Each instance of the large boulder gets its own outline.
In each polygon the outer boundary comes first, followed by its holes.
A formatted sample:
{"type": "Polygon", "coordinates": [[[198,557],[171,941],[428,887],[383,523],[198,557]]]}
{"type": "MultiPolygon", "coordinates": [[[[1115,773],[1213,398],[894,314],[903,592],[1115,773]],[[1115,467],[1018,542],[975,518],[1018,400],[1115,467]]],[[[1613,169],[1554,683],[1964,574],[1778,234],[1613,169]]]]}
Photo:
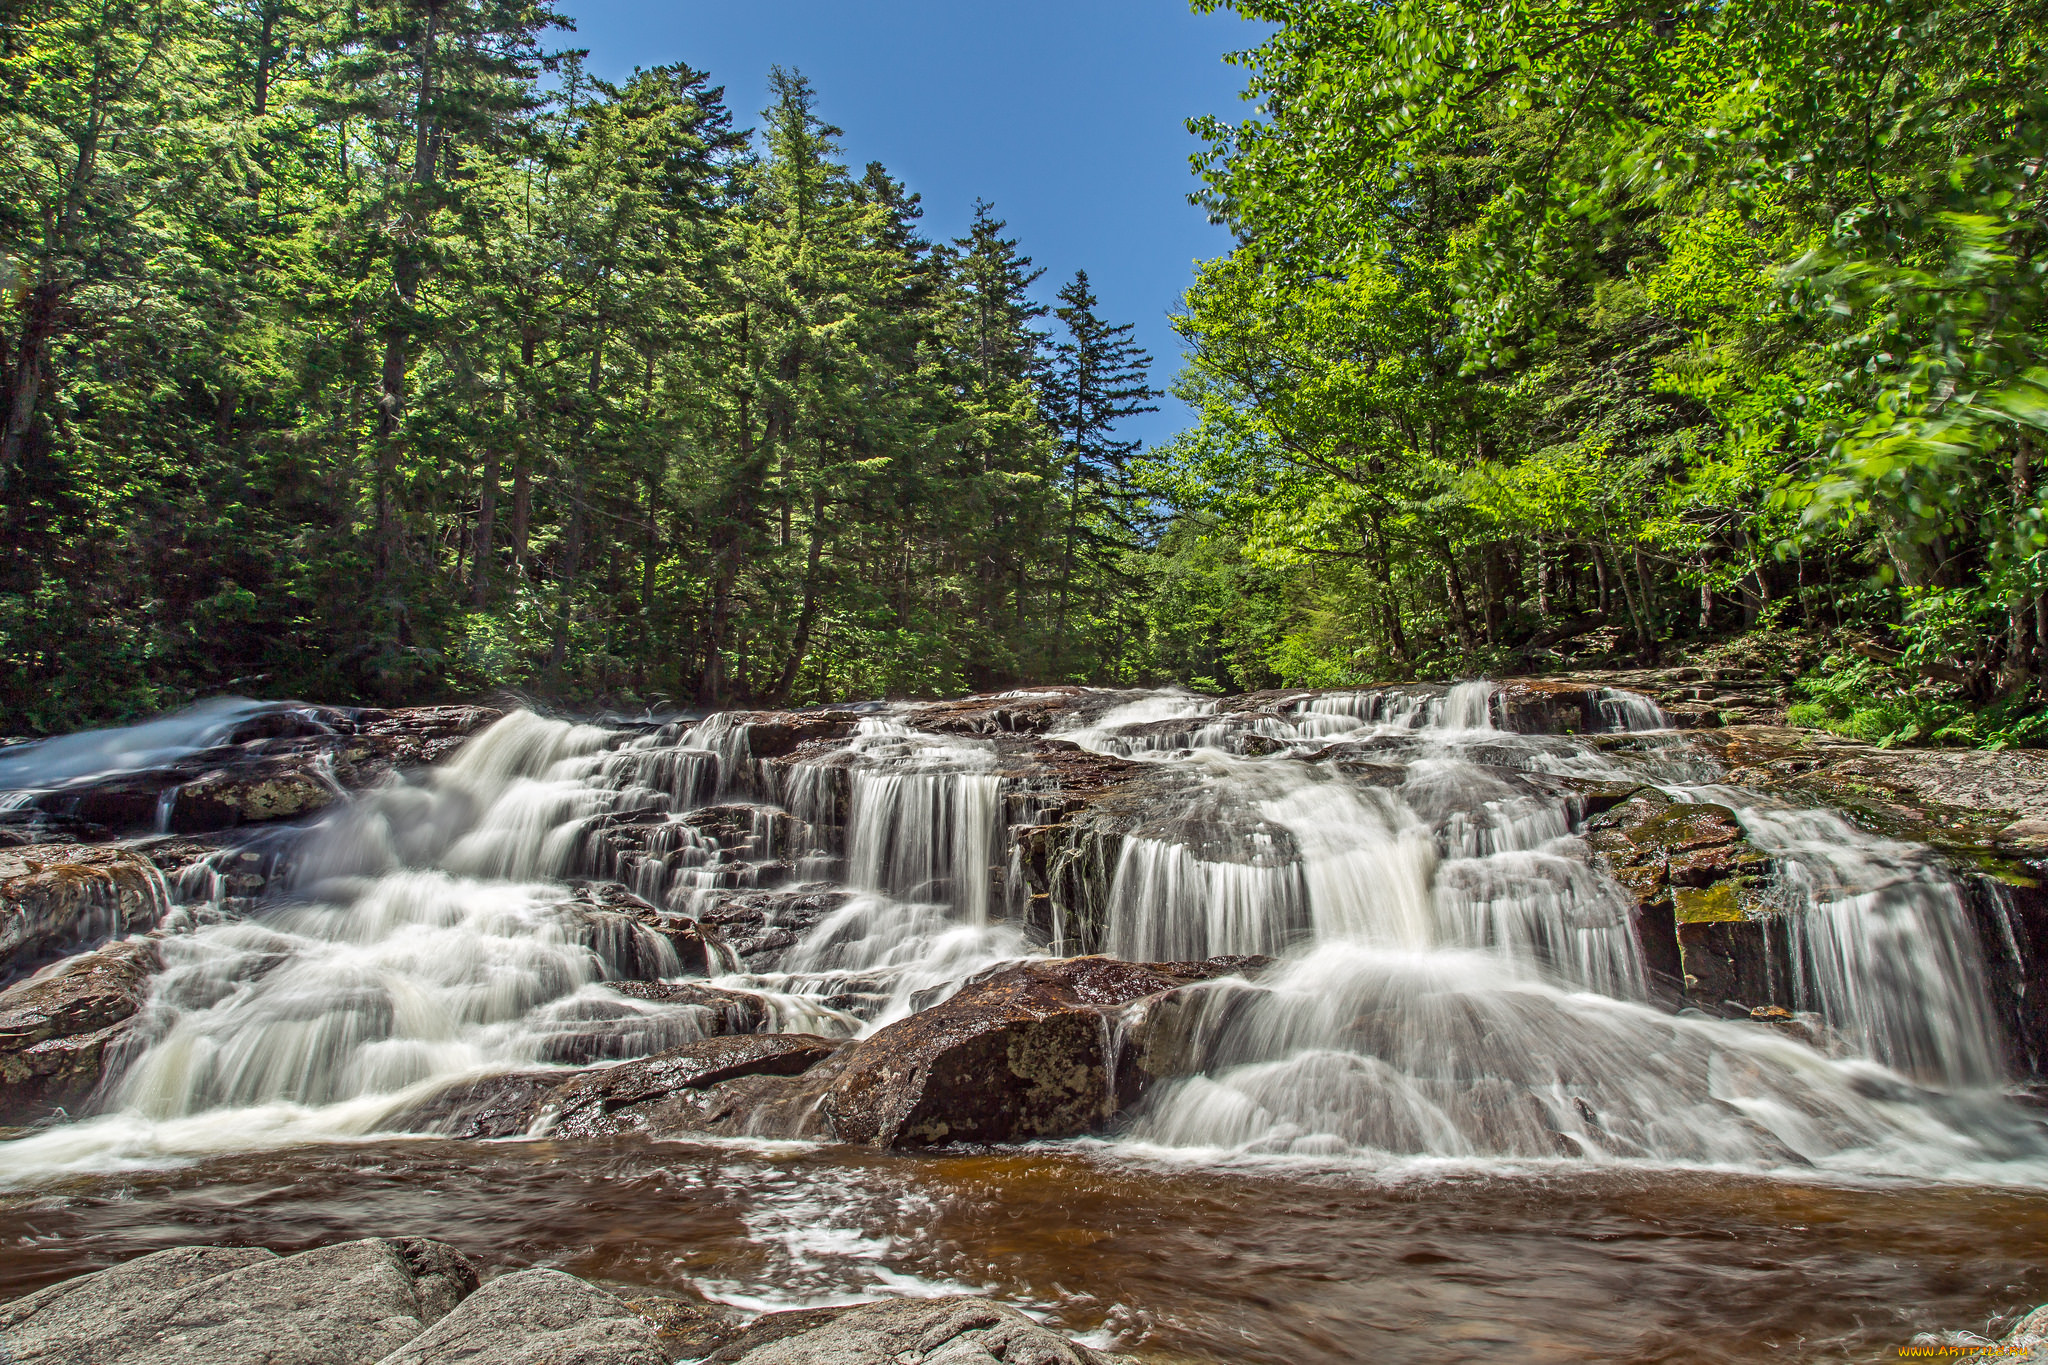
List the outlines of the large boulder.
{"type": "Polygon", "coordinates": [[[669,1357],[662,1349],[653,1325],[614,1295],[556,1270],[536,1268],[501,1276],[483,1285],[451,1312],[410,1341],[383,1358],[379,1365],[578,1365],[668,1365],[669,1357]]]}
{"type": "Polygon", "coordinates": [[[468,1078],[445,1086],[425,1097],[396,1109],[376,1126],[383,1131],[426,1134],[463,1139],[500,1139],[525,1135],[547,1099],[563,1082],[565,1072],[558,1070],[507,1072],[468,1078]]]}
{"type": "Polygon", "coordinates": [[[341,786],[317,767],[296,757],[253,757],[208,771],[176,787],[163,820],[171,832],[186,833],[217,831],[245,824],[301,817],[321,811],[344,794],[341,786]]]}
{"type": "Polygon", "coordinates": [[[155,928],[167,908],[163,878],[149,859],[129,849],[61,844],[0,848],[0,980],[18,976],[55,955],[90,948],[111,938],[155,928]]]}
{"type": "Polygon", "coordinates": [[[478,1284],[474,1269],[457,1252],[437,1242],[403,1238],[359,1240],[282,1257],[261,1249],[206,1247],[167,1250],[69,1280],[0,1307],[0,1354],[17,1365],[212,1365],[216,1362],[249,1361],[272,1365],[374,1365],[450,1313],[478,1284]]]}
{"type": "Polygon", "coordinates": [[[1259,959],[1221,958],[1199,963],[1128,963],[1104,956],[1013,964],[988,973],[937,1005],[887,1027],[849,1050],[819,1108],[840,1140],[899,1148],[949,1142],[998,1142],[1075,1136],[1100,1129],[1137,1095],[1137,1087],[1118,1075],[1117,1016],[1135,1001],[1262,965],[1259,959]]]}
{"type": "Polygon", "coordinates": [[[140,938],[110,944],[93,952],[68,958],[0,992],[0,1123],[21,1124],[74,1108],[89,1098],[101,1081],[110,1056],[147,1000],[151,976],[162,967],[156,943],[140,938]]]}

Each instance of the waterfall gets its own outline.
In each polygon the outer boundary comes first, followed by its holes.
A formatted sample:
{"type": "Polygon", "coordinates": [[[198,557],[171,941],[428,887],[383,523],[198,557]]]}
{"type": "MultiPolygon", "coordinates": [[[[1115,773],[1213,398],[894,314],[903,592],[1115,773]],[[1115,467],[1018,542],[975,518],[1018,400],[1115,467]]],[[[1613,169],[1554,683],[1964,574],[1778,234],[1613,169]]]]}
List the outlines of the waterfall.
{"type": "Polygon", "coordinates": [[[1611,731],[1628,732],[1650,732],[1670,729],[1670,719],[1653,700],[1637,693],[1605,688],[1597,699],[1598,708],[1606,728],[1611,731]]]}
{"type": "Polygon", "coordinates": [[[1671,1016],[1646,1006],[1546,984],[1495,956],[1452,951],[1408,952],[1336,941],[1293,961],[1236,1008],[1208,1044],[1205,1072],[1164,1090],[1131,1133],[1135,1141],[1172,1147],[1317,1156],[1641,1160],[1747,1166],[1809,1165],[1849,1172],[1902,1169],[1935,1174],[2003,1160],[2041,1160],[2045,1150],[2035,1124],[1995,1095],[1922,1093],[1873,1065],[1838,1063],[1749,1025],[1671,1016]]]}
{"type": "MultiPolygon", "coordinates": [[[[2002,1049],[1959,890],[1922,850],[1866,836],[1831,814],[1785,809],[1733,787],[1647,704],[1603,695],[1600,709],[1627,739],[1517,734],[1501,727],[1497,687],[1482,681],[1249,698],[1235,711],[1183,692],[1083,694],[1058,739],[1142,765],[1099,831],[1102,948],[1124,959],[1169,961],[1254,953],[1279,960],[1257,979],[1196,987],[1183,1077],[1155,1088],[1122,1137],[1143,1146],[1355,1160],[1629,1160],[1870,1171],[1964,1170],[2044,1156],[2039,1134],[1995,1095],[2002,1049]],[[1574,831],[1573,782],[1660,784],[1671,799],[1728,805],[1777,871],[1771,887],[1798,1007],[1817,1015],[1827,1052],[1766,1028],[1658,1007],[1629,896],[1574,831]]],[[[498,1071],[577,1066],[647,1055],[716,1026],[706,1007],[645,1000],[613,985],[710,971],[718,988],[751,993],[772,1028],[863,1035],[939,1000],[991,965],[1062,947],[1026,932],[1022,857],[1006,821],[1052,825],[1073,811],[1015,758],[1024,742],[921,733],[906,705],[839,722],[837,744],[758,758],[759,715],[595,726],[513,712],[437,768],[339,802],[304,829],[278,827],[187,872],[149,1003],[94,1117],[0,1147],[6,1161],[76,1164],[366,1133],[441,1085],[498,1071]],[[678,920],[784,896],[811,907],[749,960],[678,920]]],[[[134,741],[92,740],[73,767],[208,740],[231,709],[134,741]]]]}
{"type": "Polygon", "coordinates": [[[1904,1073],[1949,1086],[1994,1086],[2002,1074],[1998,1033],[1983,985],[1985,970],[1957,884],[1950,877],[1922,861],[1911,847],[1874,839],[1831,813],[1748,806],[1737,813],[1753,842],[1776,856],[1786,892],[1802,909],[1790,922],[1794,980],[1801,1007],[1814,1010],[1855,1041],[1857,1051],[1904,1073]]]}

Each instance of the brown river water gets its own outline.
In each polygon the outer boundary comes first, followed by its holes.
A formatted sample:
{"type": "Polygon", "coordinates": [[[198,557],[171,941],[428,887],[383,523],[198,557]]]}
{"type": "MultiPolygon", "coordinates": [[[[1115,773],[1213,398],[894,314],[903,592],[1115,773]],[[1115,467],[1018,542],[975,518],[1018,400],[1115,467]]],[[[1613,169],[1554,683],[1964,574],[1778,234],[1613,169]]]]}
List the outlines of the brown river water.
{"type": "Polygon", "coordinates": [[[63,1181],[0,1203],[0,1293],[9,1296],[156,1248],[205,1241],[296,1249],[371,1234],[444,1238],[490,1269],[544,1264],[622,1287],[716,1296],[757,1309],[903,1293],[983,1290],[1033,1308],[1087,1340],[1161,1361],[1270,1362],[1829,1362],[1891,1360],[1915,1332],[1990,1331],[2048,1297],[2048,1192],[1959,1186],[1847,1186],[1685,1171],[1560,1166],[1368,1176],[1336,1169],[1177,1167],[1138,1161],[1096,1143],[987,1154],[910,1156],[831,1148],[421,1141],[319,1147],[212,1159],[180,1168],[63,1181]]]}

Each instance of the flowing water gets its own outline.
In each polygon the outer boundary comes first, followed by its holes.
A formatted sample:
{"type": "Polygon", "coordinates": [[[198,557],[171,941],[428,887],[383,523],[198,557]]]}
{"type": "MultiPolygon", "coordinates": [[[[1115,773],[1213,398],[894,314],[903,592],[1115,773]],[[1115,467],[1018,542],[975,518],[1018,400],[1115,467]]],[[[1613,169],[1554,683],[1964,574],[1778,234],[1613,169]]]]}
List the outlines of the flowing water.
{"type": "MultiPolygon", "coordinates": [[[[367,793],[268,850],[282,888],[251,904],[192,877],[142,1029],[96,1113],[0,1144],[8,1270],[23,1287],[116,1255],[211,1234],[281,1245],[381,1232],[443,1232],[482,1254],[763,1304],[986,1285],[1105,1343],[1210,1359],[1859,1359],[1922,1328],[1973,1329],[2047,1296],[2048,1139],[2038,1118],[2001,1094],[2001,1042],[1957,888],[1926,853],[1733,788],[1641,699],[1611,694],[1598,709],[1621,743],[1507,732],[1490,684],[1311,695],[1240,713],[1185,694],[1089,694],[1056,740],[1143,763],[1159,794],[1118,836],[1104,889],[1100,949],[1133,960],[1269,954],[1276,967],[1199,988],[1198,1073],[1160,1088],[1111,1137],[1005,1155],[900,1157],[780,1144],[460,1144],[391,1136],[393,1117],[454,1079],[644,1055],[703,1034],[707,1007],[642,999],[614,983],[691,976],[754,995],[780,1027],[859,1036],[932,1003],[987,966],[1060,948],[1025,928],[1012,825],[1037,819],[1042,795],[994,740],[917,732],[910,709],[869,708],[852,739],[815,755],[759,759],[734,718],[597,726],[515,712],[440,767],[367,793]],[[1631,903],[1576,835],[1571,781],[1653,782],[1675,799],[1726,803],[1776,864],[1797,1002],[1818,1017],[1826,1053],[1776,1031],[1661,1004],[1630,923],[1631,903]],[[774,951],[679,950],[663,916],[710,914],[738,898],[764,906],[774,951]]],[[[47,770],[15,750],[8,785],[47,789],[152,753],[218,741],[193,718],[178,729],[52,749],[47,770]]]]}

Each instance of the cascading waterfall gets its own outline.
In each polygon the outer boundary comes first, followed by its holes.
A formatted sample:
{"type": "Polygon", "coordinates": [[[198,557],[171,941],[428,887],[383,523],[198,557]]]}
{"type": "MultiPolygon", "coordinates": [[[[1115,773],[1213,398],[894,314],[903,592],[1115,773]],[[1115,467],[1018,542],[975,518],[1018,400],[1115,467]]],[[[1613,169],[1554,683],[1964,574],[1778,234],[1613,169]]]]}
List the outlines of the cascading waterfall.
{"type": "Polygon", "coordinates": [[[1816,1011],[1853,1042],[1856,1051],[1904,1073],[1952,1087],[1995,1086],[2001,1073],[1998,1031],[1982,986],[1984,967],[1956,882],[1917,857],[1912,847],[1875,839],[1829,812],[1781,810],[1749,804],[1737,811],[1745,830],[1757,845],[1775,856],[1788,891],[1805,909],[1790,921],[1792,968],[1801,1006],[1816,1011]]]}
{"type": "MultiPolygon", "coordinates": [[[[1712,782],[1713,766],[1660,734],[1663,716],[1623,695],[1600,699],[1610,740],[1510,734],[1491,683],[1284,696],[1240,713],[1186,693],[1123,694],[1056,736],[1177,779],[1117,837],[1102,929],[1107,952],[1140,961],[1261,953],[1281,960],[1258,978],[1200,986],[1186,1041],[1195,1073],[1156,1089],[1126,1136],[1154,1147],[1323,1157],[1636,1160],[1873,1171],[1973,1170],[1998,1161],[2047,1161],[2038,1132],[1997,1096],[1999,1042],[1954,884],[1913,849],[1860,834],[1832,815],[1783,810],[1712,782]],[[1626,896],[1578,839],[1555,777],[1661,784],[1673,799],[1726,803],[1779,866],[1800,1004],[1825,1018],[1836,1057],[1756,1027],[1656,1007],[1626,896]]],[[[254,902],[233,896],[231,862],[209,860],[185,889],[208,902],[177,919],[138,1041],[96,1118],[12,1143],[0,1159],[89,1162],[152,1152],[363,1133],[452,1078],[639,1056],[700,1035],[706,1007],[641,999],[610,984],[696,973],[662,931],[665,916],[705,914],[734,892],[770,888],[823,897],[799,936],[757,968],[712,948],[713,985],[754,993],[780,1028],[865,1033],[932,1003],[990,964],[1046,951],[1010,918],[1016,859],[1004,821],[1032,808],[990,740],[931,735],[871,708],[852,739],[816,758],[759,758],[744,720],[728,715],[617,728],[513,713],[438,768],[336,807],[295,845],[249,845],[289,888],[254,902]]],[[[149,744],[187,745],[217,733],[211,717],[149,744]]]]}

